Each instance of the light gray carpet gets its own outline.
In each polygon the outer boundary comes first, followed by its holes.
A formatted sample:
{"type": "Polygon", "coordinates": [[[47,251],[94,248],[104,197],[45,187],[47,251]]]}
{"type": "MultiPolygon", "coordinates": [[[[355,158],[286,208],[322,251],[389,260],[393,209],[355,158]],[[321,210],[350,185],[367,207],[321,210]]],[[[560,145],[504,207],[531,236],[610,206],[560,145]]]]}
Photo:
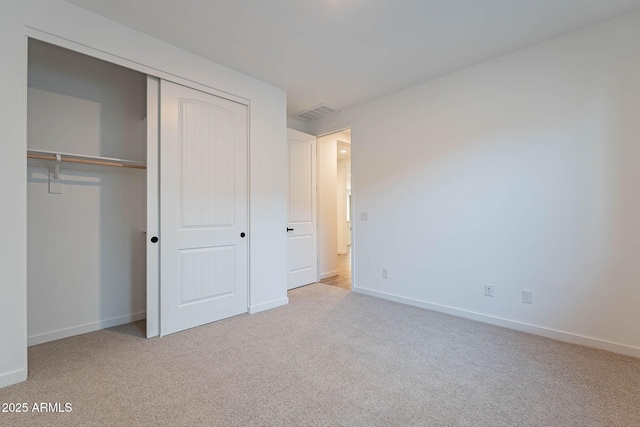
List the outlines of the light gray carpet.
{"type": "Polygon", "coordinates": [[[143,339],[141,322],[36,346],[29,349],[29,381],[0,390],[0,402],[71,402],[72,413],[0,414],[0,426],[42,425],[92,425],[241,426],[252,425],[407,426],[640,426],[640,360],[497,327],[357,294],[320,283],[290,291],[290,305],[254,315],[243,315],[162,338],[143,339]]]}

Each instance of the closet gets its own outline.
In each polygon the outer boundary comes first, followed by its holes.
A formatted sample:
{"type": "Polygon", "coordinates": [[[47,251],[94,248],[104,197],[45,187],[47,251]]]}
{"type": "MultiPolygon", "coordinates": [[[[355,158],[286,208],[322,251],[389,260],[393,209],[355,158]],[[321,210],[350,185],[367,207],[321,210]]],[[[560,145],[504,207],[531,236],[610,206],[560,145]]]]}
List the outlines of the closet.
{"type": "Polygon", "coordinates": [[[146,75],[84,55],[31,39],[28,52],[28,174],[27,179],[28,225],[28,341],[31,345],[145,318],[146,306],[146,170],[146,75]]]}
{"type": "Polygon", "coordinates": [[[147,318],[146,336],[165,335],[248,311],[249,270],[248,108],[247,104],[158,78],[30,38],[28,57],[28,142],[27,146],[28,252],[28,343],[36,344],[147,318]]]}

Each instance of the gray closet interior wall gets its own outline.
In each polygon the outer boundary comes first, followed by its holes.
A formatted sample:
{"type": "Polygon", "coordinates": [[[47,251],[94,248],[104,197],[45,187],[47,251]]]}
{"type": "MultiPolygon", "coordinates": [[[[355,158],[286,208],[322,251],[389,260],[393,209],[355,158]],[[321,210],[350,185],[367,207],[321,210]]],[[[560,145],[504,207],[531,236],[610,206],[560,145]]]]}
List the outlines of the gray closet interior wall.
{"type": "MultiPolygon", "coordinates": [[[[49,194],[49,162],[28,160],[28,333],[30,345],[145,318],[145,255],[146,171],[100,166],[77,166],[63,163],[60,171],[63,182],[63,194],[49,194]]],[[[28,148],[77,154],[146,161],[146,75],[42,42],[29,40],[28,103],[28,148]]]]}

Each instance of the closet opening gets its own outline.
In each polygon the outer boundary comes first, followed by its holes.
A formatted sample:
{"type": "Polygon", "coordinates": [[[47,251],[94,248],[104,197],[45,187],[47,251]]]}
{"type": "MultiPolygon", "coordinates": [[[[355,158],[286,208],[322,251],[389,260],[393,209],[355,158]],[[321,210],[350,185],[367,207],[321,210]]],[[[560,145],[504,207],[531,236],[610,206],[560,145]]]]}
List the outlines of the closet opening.
{"type": "MultiPolygon", "coordinates": [[[[145,169],[147,158],[147,75],[31,38],[28,47],[28,106],[27,123],[28,147],[27,204],[28,346],[146,319],[146,269],[147,173],[145,169]]],[[[140,336],[145,337],[145,324],[139,322],[140,336]]]]}

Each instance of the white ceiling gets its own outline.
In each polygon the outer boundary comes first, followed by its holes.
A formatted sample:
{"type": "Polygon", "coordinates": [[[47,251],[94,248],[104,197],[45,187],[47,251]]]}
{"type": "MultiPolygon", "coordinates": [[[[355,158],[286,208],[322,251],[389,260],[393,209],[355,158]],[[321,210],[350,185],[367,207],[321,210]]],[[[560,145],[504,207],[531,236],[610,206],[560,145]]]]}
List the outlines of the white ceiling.
{"type": "Polygon", "coordinates": [[[180,0],[66,0],[130,27],[287,90],[289,116],[322,103],[342,109],[539,42],[640,8],[640,0],[180,0]]]}

